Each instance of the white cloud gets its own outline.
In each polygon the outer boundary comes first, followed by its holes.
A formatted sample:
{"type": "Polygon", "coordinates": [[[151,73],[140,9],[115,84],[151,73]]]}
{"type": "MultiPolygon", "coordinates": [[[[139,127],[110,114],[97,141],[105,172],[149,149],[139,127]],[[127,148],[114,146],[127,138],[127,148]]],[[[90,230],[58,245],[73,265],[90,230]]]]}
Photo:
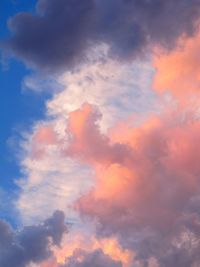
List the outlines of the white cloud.
{"type": "Polygon", "coordinates": [[[98,106],[103,115],[103,119],[101,125],[104,130],[108,127],[112,126],[117,120],[122,119],[134,112],[142,114],[152,111],[152,107],[154,107],[156,97],[150,89],[153,76],[155,71],[152,67],[150,62],[136,62],[131,64],[121,65],[117,62],[111,60],[105,61],[101,61],[86,65],[84,68],[74,73],[66,73],[60,77],[58,81],[64,89],[60,93],[55,94],[54,98],[47,103],[47,109],[49,114],[62,118],[62,117],[66,118],[68,113],[69,112],[80,107],[85,101],[98,106]]]}
{"type": "Polygon", "coordinates": [[[82,165],[78,164],[71,159],[63,158],[59,154],[46,153],[42,158],[38,159],[31,158],[31,156],[27,156],[22,163],[24,171],[25,178],[21,179],[18,183],[22,190],[22,191],[17,203],[18,208],[21,214],[21,218],[24,224],[30,224],[36,221],[41,221],[52,214],[53,211],[58,209],[66,211],[69,217],[73,217],[76,215],[71,212],[70,206],[80,193],[85,191],[91,184],[91,173],[90,169],[82,165]]]}

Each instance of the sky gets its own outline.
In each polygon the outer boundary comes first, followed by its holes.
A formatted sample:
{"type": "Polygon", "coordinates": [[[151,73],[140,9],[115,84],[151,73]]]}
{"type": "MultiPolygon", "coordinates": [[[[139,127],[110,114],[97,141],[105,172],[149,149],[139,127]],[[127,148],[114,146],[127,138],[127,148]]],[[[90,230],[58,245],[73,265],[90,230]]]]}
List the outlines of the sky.
{"type": "Polygon", "coordinates": [[[199,118],[200,58],[199,54],[200,36],[200,0],[194,0],[20,0],[2,0],[0,4],[0,54],[1,58],[0,77],[0,267],[198,267],[200,263],[199,251],[200,247],[200,172],[199,155],[200,122],[199,118]]]}

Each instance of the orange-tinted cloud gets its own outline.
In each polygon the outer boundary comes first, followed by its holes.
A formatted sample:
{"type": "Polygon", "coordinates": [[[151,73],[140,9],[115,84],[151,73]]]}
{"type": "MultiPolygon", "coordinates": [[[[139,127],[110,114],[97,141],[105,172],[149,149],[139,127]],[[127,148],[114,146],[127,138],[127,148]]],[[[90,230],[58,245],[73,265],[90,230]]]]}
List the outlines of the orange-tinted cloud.
{"type": "Polygon", "coordinates": [[[55,259],[58,264],[63,264],[68,262],[76,253],[76,251],[83,251],[86,253],[92,253],[96,251],[101,250],[105,255],[109,256],[112,260],[117,262],[121,262],[123,267],[130,267],[133,261],[134,255],[135,254],[127,249],[123,249],[118,242],[116,238],[112,237],[108,238],[97,238],[91,234],[90,236],[84,235],[84,233],[77,232],[75,235],[74,233],[67,235],[65,241],[63,244],[62,248],[54,248],[54,253],[55,259]]]}
{"type": "Polygon", "coordinates": [[[50,259],[50,260],[43,262],[40,264],[40,267],[59,267],[57,261],[56,263],[55,259],[50,259]]]}
{"type": "Polygon", "coordinates": [[[119,145],[121,144],[117,144],[111,145],[109,138],[105,135],[101,135],[99,127],[97,123],[101,116],[96,108],[86,103],[80,108],[82,109],[71,112],[69,118],[67,132],[71,137],[71,141],[69,142],[69,146],[66,153],[70,156],[75,156],[83,159],[84,161],[98,164],[101,162],[104,164],[109,164],[110,160],[111,161],[119,162],[124,160],[123,155],[126,155],[128,152],[126,147],[119,145]]]}
{"type": "Polygon", "coordinates": [[[127,249],[123,249],[118,242],[116,238],[110,237],[112,238],[107,238],[99,239],[92,235],[88,237],[82,233],[74,233],[67,235],[64,242],[63,241],[62,247],[52,247],[54,255],[49,259],[41,263],[41,267],[61,267],[76,266],[76,264],[80,264],[84,262],[88,255],[94,255],[92,257],[98,266],[102,266],[102,258],[98,259],[99,253],[103,256],[103,263],[106,259],[109,265],[105,266],[114,266],[131,267],[134,259],[135,254],[127,249]],[[100,262],[97,261],[100,260],[100,262]]]}
{"type": "MultiPolygon", "coordinates": [[[[182,257],[183,251],[181,236],[187,232],[194,234],[196,222],[191,219],[192,211],[191,206],[195,197],[200,193],[199,186],[200,181],[199,177],[200,169],[199,161],[200,153],[199,137],[200,133],[200,121],[191,114],[187,116],[171,111],[166,112],[159,116],[151,116],[139,126],[133,126],[122,124],[109,132],[109,137],[102,134],[99,129],[96,120],[100,117],[93,116],[94,112],[91,106],[86,105],[70,115],[68,131],[72,134],[71,144],[67,153],[87,163],[94,168],[96,185],[88,193],[82,196],[76,204],[76,208],[85,216],[99,222],[98,232],[102,235],[116,235],[124,246],[130,247],[138,252],[138,258],[148,261],[151,257],[159,259],[163,265],[165,261],[165,253],[169,248],[169,253],[174,248],[173,253],[177,253],[177,258],[182,257]],[[78,121],[77,131],[72,126],[73,120],[78,121]],[[175,245],[175,240],[181,243],[175,245]]],[[[169,258],[174,256],[170,254],[169,258]]]]}
{"type": "Polygon", "coordinates": [[[200,86],[200,57],[199,53],[200,39],[200,32],[192,37],[183,37],[180,39],[179,44],[175,49],[167,53],[161,51],[157,51],[157,55],[154,59],[154,65],[157,71],[154,83],[154,87],[158,93],[162,93],[168,91],[179,100],[183,101],[186,105],[190,99],[195,101],[198,96],[199,98],[200,86]]]}

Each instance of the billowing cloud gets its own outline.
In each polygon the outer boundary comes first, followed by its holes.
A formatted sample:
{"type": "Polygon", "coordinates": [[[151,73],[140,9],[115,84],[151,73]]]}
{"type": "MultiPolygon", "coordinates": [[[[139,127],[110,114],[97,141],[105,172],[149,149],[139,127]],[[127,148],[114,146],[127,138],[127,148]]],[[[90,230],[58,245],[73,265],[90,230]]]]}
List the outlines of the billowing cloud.
{"type": "Polygon", "coordinates": [[[112,260],[109,256],[104,254],[102,250],[97,250],[93,252],[89,253],[87,253],[82,250],[76,250],[71,258],[69,258],[67,263],[59,267],[94,267],[92,266],[101,267],[107,266],[110,267],[122,267],[122,264],[119,262],[112,260]]]}
{"type": "MultiPolygon", "coordinates": [[[[200,247],[200,167],[199,163],[200,153],[199,137],[200,133],[200,124],[198,107],[199,85],[199,67],[198,58],[199,36],[196,32],[198,26],[200,11],[200,0],[194,0],[85,0],[38,0],[35,13],[21,13],[10,19],[9,24],[11,35],[4,44],[11,51],[27,63],[46,71],[69,70],[60,76],[56,76],[57,82],[63,89],[54,90],[54,95],[46,104],[47,111],[44,120],[36,123],[22,145],[24,152],[21,162],[23,178],[17,181],[21,191],[16,205],[20,212],[22,222],[27,225],[31,221],[41,221],[57,207],[69,211],[72,234],[70,242],[67,238],[61,243],[61,238],[66,229],[62,212],[57,212],[43,223],[36,226],[27,227],[15,233],[7,223],[0,221],[0,265],[7,267],[15,266],[24,267],[94,267],[196,267],[200,265],[199,251],[200,247]],[[150,52],[155,52],[152,65],[150,52]],[[169,99],[163,92],[169,92],[169,99]],[[137,58],[144,59],[143,64],[137,58]],[[155,91],[151,92],[152,83],[155,91]],[[148,54],[148,58],[140,57],[148,54]]],[[[47,84],[34,82],[34,75],[24,79],[24,85],[39,91],[38,86],[47,84]]]]}
{"type": "MultiPolygon", "coordinates": [[[[68,82],[66,90],[57,94],[48,104],[48,113],[55,116],[53,121],[38,125],[28,145],[32,144],[35,149],[39,148],[39,153],[30,153],[31,158],[25,159],[26,167],[30,162],[31,172],[35,168],[33,162],[38,166],[42,162],[40,168],[44,167],[44,161],[49,162],[49,155],[53,155],[51,162],[61,161],[62,165],[48,163],[44,168],[54,168],[60,166],[63,170],[68,164],[69,159],[89,167],[91,171],[89,175],[93,181],[90,185],[90,189],[75,195],[75,205],[76,211],[96,228],[97,239],[115,237],[123,248],[134,253],[134,266],[163,267],[196,266],[200,265],[199,252],[199,207],[200,203],[199,178],[200,169],[198,162],[200,125],[197,110],[192,106],[188,105],[182,109],[166,104],[165,110],[157,114],[152,114],[138,121],[138,113],[126,120],[123,119],[113,127],[101,127],[100,121],[104,115],[98,109],[105,112],[109,109],[102,109],[103,103],[96,101],[100,108],[86,103],[82,105],[85,100],[92,99],[94,104],[96,99],[86,94],[77,94],[78,98],[77,102],[71,106],[68,99],[76,99],[72,92],[81,92],[81,88],[87,89],[87,85],[91,83],[95,87],[95,81],[99,81],[94,67],[91,77],[86,75],[87,71],[64,76],[68,82]],[[83,106],[77,109],[79,105],[83,106]]],[[[103,246],[93,247],[86,251],[84,245],[77,244],[72,251],[73,253],[63,258],[66,262],[57,263],[65,266],[69,259],[79,267],[82,263],[77,260],[75,250],[83,253],[83,263],[94,256],[97,249],[103,257],[107,254],[103,246]]],[[[176,94],[176,100],[182,98],[181,90],[177,91],[183,80],[187,80],[192,89],[188,95],[192,95],[196,90],[187,78],[191,75],[181,77],[178,70],[173,77],[177,78],[175,83],[171,83],[169,89],[176,94]]],[[[189,52],[186,45],[174,62],[179,66],[187,65],[183,54],[189,52]]],[[[27,192],[21,195],[19,202],[24,205],[28,199],[30,180],[24,188],[27,192]]],[[[161,69],[163,77],[170,68],[170,64],[162,70],[158,63],[157,79],[161,69]]],[[[73,178],[77,177],[77,186],[82,168],[75,170],[73,178]]],[[[68,179],[64,174],[60,180],[55,179],[55,185],[59,180],[64,184],[68,179]]],[[[33,184],[37,180],[36,175],[31,175],[33,184]]],[[[196,85],[198,75],[194,75],[193,81],[196,85]]],[[[183,95],[186,91],[185,82],[183,82],[183,95]]],[[[109,253],[111,259],[110,264],[119,259],[113,259],[109,253]]],[[[196,37],[192,39],[184,39],[189,42],[194,41],[196,37]]],[[[170,52],[165,58],[170,57],[174,52],[170,52]]],[[[160,84],[160,89],[166,84],[160,84]]],[[[113,74],[108,72],[108,77],[113,74]]],[[[86,177],[83,173],[80,177],[86,177]]],[[[43,179],[41,174],[39,179],[43,179]]]]}
{"type": "Polygon", "coordinates": [[[132,263],[135,255],[133,251],[123,248],[119,243],[116,237],[114,236],[106,238],[100,238],[95,235],[95,227],[91,222],[87,221],[87,224],[82,224],[79,228],[75,223],[71,228],[68,234],[64,238],[61,248],[54,247],[54,257],[56,261],[61,264],[67,263],[69,259],[73,258],[76,253],[74,253],[78,250],[84,251],[85,255],[92,253],[96,251],[102,251],[104,255],[108,255],[113,261],[117,262],[121,262],[123,267],[128,267],[132,266],[132,263]]]}
{"type": "Polygon", "coordinates": [[[161,45],[167,47],[172,46],[178,37],[184,34],[189,35],[193,35],[200,12],[200,4],[199,0],[171,0],[167,1],[159,0],[153,0],[149,1],[143,0],[116,0],[87,0],[83,1],[79,0],[38,0],[35,13],[20,13],[9,20],[9,26],[12,34],[5,44],[7,48],[12,50],[14,54],[23,59],[30,64],[38,66],[43,70],[58,70],[64,67],[70,68],[75,66],[86,60],[88,49],[103,44],[108,45],[108,54],[116,58],[125,59],[133,58],[147,51],[152,45],[161,45]]]}
{"type": "Polygon", "coordinates": [[[82,157],[90,162],[103,162],[107,163],[115,161],[116,162],[124,162],[124,155],[129,154],[129,150],[126,147],[119,144],[109,145],[109,139],[99,133],[99,128],[96,122],[99,118],[100,115],[96,109],[90,105],[86,103],[81,110],[77,110],[70,113],[70,115],[68,123],[68,127],[69,135],[71,135],[71,140],[69,145],[67,149],[67,153],[71,156],[75,155],[82,157]]]}
{"type": "Polygon", "coordinates": [[[110,137],[101,134],[96,123],[96,110],[87,105],[81,109],[71,113],[68,125],[72,140],[68,148],[68,153],[93,166],[96,173],[96,186],[77,201],[77,207],[83,216],[88,216],[95,221],[99,221],[98,234],[103,235],[116,235],[124,246],[135,250],[138,254],[138,259],[145,264],[153,257],[162,266],[194,266],[199,263],[198,251],[199,247],[199,213],[195,207],[199,207],[199,188],[198,139],[200,128],[199,120],[190,115],[183,117],[178,113],[168,112],[160,116],[150,118],[138,127],[123,124],[110,132],[110,137]],[[98,144],[93,144],[96,139],[98,144]],[[96,150],[96,146],[101,149],[96,150]],[[186,250],[189,245],[190,250],[186,250]],[[75,123],[73,128],[72,121],[75,123]]]}
{"type": "Polygon", "coordinates": [[[66,122],[69,116],[69,113],[77,109],[87,102],[99,107],[98,108],[103,115],[99,123],[100,129],[105,132],[119,120],[130,120],[138,114],[140,119],[145,117],[153,111],[157,112],[160,108],[155,95],[149,88],[151,87],[154,71],[149,61],[131,63],[124,66],[109,59],[103,62],[97,62],[94,64],[88,64],[75,73],[66,72],[56,81],[63,86],[63,90],[56,92],[52,98],[46,104],[47,109],[46,114],[46,118],[42,121],[36,122],[31,132],[26,135],[25,142],[22,143],[23,151],[21,158],[22,179],[18,182],[21,192],[18,200],[16,204],[22,221],[29,224],[36,220],[42,221],[53,212],[58,206],[61,210],[65,210],[69,217],[75,217],[69,209],[75,199],[92,185],[91,179],[92,175],[91,168],[69,157],[59,152],[70,143],[66,136],[66,122]],[[34,203],[30,200],[35,199],[34,203]],[[64,145],[62,140],[65,140],[64,145]]]}
{"type": "Polygon", "coordinates": [[[60,211],[55,211],[53,215],[42,223],[32,226],[27,226],[18,231],[14,231],[9,224],[3,221],[0,221],[0,266],[11,267],[57,267],[94,266],[105,267],[103,266],[114,267],[126,267],[128,262],[130,263],[131,255],[128,251],[122,249],[119,245],[116,239],[97,240],[90,232],[90,238],[86,237],[83,233],[74,232],[72,228],[69,233],[66,225],[64,213],[60,211]]]}
{"type": "Polygon", "coordinates": [[[30,263],[39,263],[51,256],[52,252],[50,246],[53,245],[59,246],[63,235],[67,230],[67,228],[64,219],[64,213],[60,211],[55,211],[53,216],[48,219],[42,224],[34,226],[28,226],[19,231],[15,232],[6,222],[0,220],[0,238],[1,236],[0,245],[0,266],[9,267],[26,267],[30,263]]]}
{"type": "Polygon", "coordinates": [[[154,82],[154,88],[159,94],[169,92],[172,94],[175,99],[191,108],[195,104],[196,100],[199,96],[200,82],[199,72],[200,68],[199,59],[199,53],[198,51],[200,43],[200,34],[198,33],[192,38],[180,38],[178,47],[169,53],[158,52],[158,55],[154,59],[154,64],[157,71],[154,82]]]}

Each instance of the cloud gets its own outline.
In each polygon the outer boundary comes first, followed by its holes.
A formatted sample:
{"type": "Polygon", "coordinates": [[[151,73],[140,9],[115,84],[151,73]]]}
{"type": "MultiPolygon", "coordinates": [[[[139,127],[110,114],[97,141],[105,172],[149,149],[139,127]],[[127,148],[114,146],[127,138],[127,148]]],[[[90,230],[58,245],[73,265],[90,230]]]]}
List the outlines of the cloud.
{"type": "Polygon", "coordinates": [[[118,64],[109,59],[104,62],[97,62],[94,64],[88,64],[75,73],[67,72],[57,79],[57,83],[61,84],[64,89],[55,93],[52,98],[46,102],[46,115],[44,119],[35,123],[29,133],[25,135],[25,139],[22,143],[21,158],[20,164],[22,173],[22,177],[17,183],[20,188],[20,193],[19,198],[16,202],[17,209],[20,214],[20,218],[24,224],[29,224],[37,220],[41,221],[51,214],[57,208],[66,211],[69,217],[74,220],[74,212],[70,208],[73,202],[93,184],[92,179],[93,171],[85,164],[81,164],[75,159],[67,158],[62,151],[66,148],[69,142],[66,137],[66,130],[69,113],[77,109],[86,102],[99,107],[98,108],[103,115],[98,125],[103,132],[107,132],[109,128],[116,124],[120,120],[130,120],[138,114],[140,120],[144,119],[150,112],[160,110],[155,94],[150,90],[153,78],[154,71],[149,62],[136,62],[125,65],[118,64]],[[35,199],[34,203],[31,199],[35,199]],[[65,140],[64,145],[62,140],[65,140]]]}
{"type": "MultiPolygon", "coordinates": [[[[81,193],[85,192],[92,183],[90,178],[91,176],[91,170],[83,164],[80,164],[69,158],[63,157],[55,146],[42,148],[40,145],[39,151],[34,150],[34,153],[27,151],[28,153],[23,159],[21,163],[23,174],[23,179],[20,179],[17,183],[20,188],[20,193],[19,197],[16,201],[16,207],[19,213],[21,222],[26,225],[36,221],[40,221],[43,220],[53,212],[57,208],[64,211],[68,211],[69,219],[74,220],[75,214],[70,208],[73,202],[81,193]]],[[[28,139],[27,146],[29,149],[32,143],[28,139]]]]}
{"type": "Polygon", "coordinates": [[[144,0],[119,0],[115,1],[111,0],[72,0],[68,1],[62,0],[38,0],[35,13],[20,13],[9,20],[9,27],[12,33],[9,39],[3,43],[5,47],[26,62],[47,71],[51,70],[56,71],[65,68],[71,69],[87,59],[87,50],[101,44],[106,44],[109,48],[108,54],[121,60],[133,58],[145,53],[152,45],[161,45],[165,47],[169,47],[173,46],[177,38],[183,34],[192,35],[195,29],[200,12],[200,4],[199,0],[184,1],[180,0],[175,1],[171,0],[167,1],[157,0],[148,1],[144,0]]]}
{"type": "Polygon", "coordinates": [[[100,250],[100,249],[90,253],[87,253],[82,250],[76,250],[74,253],[73,257],[69,258],[67,264],[65,264],[59,267],[94,267],[92,266],[101,267],[107,266],[110,267],[122,267],[122,264],[119,262],[112,260],[109,256],[104,254],[102,250],[100,250]]]}
{"type": "MultiPolygon", "coordinates": [[[[54,95],[54,96],[51,100],[47,102],[48,114],[65,119],[66,120],[69,112],[77,109],[86,102],[87,102],[98,107],[103,115],[103,117],[100,123],[100,127],[105,131],[110,127],[112,127],[118,120],[125,119],[134,113],[139,113],[143,116],[145,116],[150,112],[159,110],[159,107],[155,93],[150,89],[153,81],[155,70],[152,66],[150,59],[146,60],[143,62],[137,61],[124,65],[110,59],[107,59],[102,62],[99,60],[85,65],[76,72],[66,72],[57,79],[58,84],[62,84],[63,90],[54,95]]],[[[97,55],[102,53],[102,47],[101,47],[96,50],[97,55]]]]}
{"type": "Polygon", "coordinates": [[[6,222],[0,220],[0,234],[1,238],[0,243],[1,250],[0,251],[0,266],[9,267],[14,267],[12,266],[21,267],[26,267],[30,262],[38,263],[46,259],[52,255],[52,252],[50,248],[50,244],[58,246],[61,244],[61,240],[63,235],[67,230],[64,220],[64,213],[60,211],[55,211],[52,217],[48,219],[42,224],[34,226],[28,226],[19,231],[15,232],[6,222]]]}
{"type": "Polygon", "coordinates": [[[118,144],[111,145],[108,138],[105,136],[100,134],[98,125],[96,123],[100,115],[96,109],[87,103],[82,106],[82,109],[71,112],[69,117],[68,124],[68,132],[71,136],[71,140],[69,141],[69,145],[66,153],[73,157],[73,155],[83,158],[90,162],[111,162],[109,161],[123,162],[124,158],[124,154],[128,155],[129,151],[125,147],[118,144]]]}
{"type": "MultiPolygon", "coordinates": [[[[95,236],[93,231],[90,229],[77,228],[76,225],[72,225],[69,232],[64,237],[62,241],[62,245],[59,247],[52,247],[53,256],[44,261],[40,263],[39,267],[57,267],[82,266],[87,266],[91,264],[95,264],[95,262],[97,266],[109,266],[131,267],[134,259],[134,253],[127,249],[123,249],[118,242],[116,238],[113,237],[100,239],[95,236]]],[[[35,267],[39,265],[33,265],[35,267]]]]}
{"type": "MultiPolygon", "coordinates": [[[[196,108],[189,103],[181,109],[167,105],[161,113],[162,103],[156,106],[155,100],[163,101],[163,94],[158,98],[150,91],[155,67],[157,71],[154,86],[158,93],[168,90],[179,100],[197,97],[199,83],[197,55],[199,43],[199,35],[193,36],[198,22],[200,2],[196,0],[189,1],[133,0],[88,0],[84,1],[78,0],[39,0],[35,14],[25,13],[18,14],[9,21],[12,34],[7,41],[8,48],[28,63],[47,71],[69,69],[57,80],[65,87],[62,91],[58,90],[47,103],[47,117],[42,121],[36,123],[23,146],[25,154],[21,162],[24,177],[18,182],[21,192],[17,204],[22,220],[26,225],[31,221],[39,221],[58,207],[64,210],[71,210],[70,219],[75,219],[75,229],[83,233],[86,227],[90,234],[81,244],[74,242],[71,248],[68,242],[52,252],[50,248],[51,243],[59,246],[65,228],[55,214],[43,224],[25,228],[17,234],[4,222],[0,222],[0,234],[2,230],[0,261],[4,267],[14,266],[9,261],[16,255],[17,264],[21,267],[31,264],[47,267],[121,266],[154,267],[195,267],[200,265],[199,250],[200,219],[199,212],[200,203],[199,176],[199,142],[200,124],[196,108]],[[132,64],[131,60],[145,54],[153,47],[156,52],[166,48],[173,48],[176,43],[175,49],[154,59],[154,67],[150,60],[141,65],[136,59],[132,64]],[[114,237],[117,243],[110,249],[109,240],[114,237]],[[88,245],[88,239],[93,239],[92,244],[88,245]],[[86,222],[85,226],[80,226],[79,222],[86,222]],[[150,111],[160,111],[152,115],[150,111]],[[129,254],[134,260],[129,262],[129,254]],[[79,68],[72,72],[74,66],[79,68]],[[123,257],[128,260],[124,264],[123,257]]],[[[34,75],[23,82],[35,91],[41,83],[34,83],[34,75]]]]}
{"type": "MultiPolygon", "coordinates": [[[[108,65],[100,63],[98,66],[94,65],[89,69],[71,74],[65,73],[64,80],[67,89],[57,94],[47,103],[48,114],[56,116],[45,122],[37,124],[26,145],[28,154],[23,163],[28,172],[27,179],[21,187],[23,191],[18,202],[18,206],[26,219],[36,215],[34,208],[24,207],[34,195],[38,202],[37,211],[42,203],[51,203],[49,209],[58,204],[64,209],[67,202],[63,202],[61,199],[72,199],[71,204],[75,201],[76,210],[80,213],[80,217],[88,220],[96,226],[98,238],[114,236],[118,239],[122,247],[133,252],[135,256],[134,261],[135,266],[149,267],[194,266],[199,264],[198,252],[199,248],[199,189],[198,139],[200,128],[199,121],[193,109],[187,110],[182,110],[167,106],[163,113],[157,114],[151,114],[142,120],[138,120],[139,112],[127,120],[123,119],[131,113],[131,102],[134,97],[130,98],[130,108],[125,113],[121,121],[110,129],[108,119],[102,128],[100,121],[108,113],[110,104],[106,102],[110,95],[103,85],[111,81],[113,85],[118,85],[115,96],[111,93],[111,98],[119,99],[126,83],[119,83],[127,72],[127,68],[118,69],[116,80],[111,78],[112,74],[112,67],[115,73],[114,64],[108,65]],[[85,191],[75,191],[81,187],[80,182],[87,181],[88,177],[93,180],[85,191]],[[94,105],[83,104],[85,99],[92,99],[93,104],[96,102],[103,114],[94,105]],[[82,166],[88,166],[90,172],[83,175],[82,166]],[[79,167],[70,172],[74,166],[69,164],[69,159],[79,167]],[[92,88],[97,88],[97,95],[93,94],[92,88]],[[70,197],[67,192],[67,188],[73,191],[70,197]],[[38,147],[40,153],[33,153],[32,147],[37,151],[38,147]],[[56,187],[58,198],[53,195],[56,187]],[[70,99],[78,99],[75,103],[70,99]],[[49,183],[52,187],[49,192],[49,183]],[[71,198],[74,193],[75,197],[71,198]]],[[[126,104],[115,110],[114,116],[119,118],[126,104]]],[[[93,248],[85,254],[93,253],[93,248]]],[[[147,76],[150,82],[148,87],[151,87],[151,79],[147,76]]],[[[42,206],[42,211],[46,211],[46,207],[42,206]]],[[[97,247],[101,250],[106,254],[102,247],[97,247]]],[[[133,88],[128,86],[127,92],[133,88]]],[[[84,246],[74,248],[85,249],[84,246]]],[[[73,264],[80,264],[75,261],[73,264]]],[[[177,80],[181,83],[181,78],[177,80]]]]}
{"type": "MultiPolygon", "coordinates": [[[[161,266],[165,267],[172,266],[194,266],[199,264],[199,213],[199,189],[198,138],[200,130],[199,120],[191,113],[185,113],[185,117],[176,110],[168,110],[161,115],[153,115],[138,125],[122,122],[109,130],[107,134],[101,132],[97,122],[101,117],[97,109],[86,103],[82,108],[70,113],[65,136],[69,143],[65,148],[62,144],[60,150],[64,149],[63,160],[69,156],[90,166],[94,171],[93,178],[95,182],[94,186],[83,194],[76,203],[76,207],[80,214],[96,226],[98,239],[115,236],[119,241],[123,249],[127,249],[134,253],[134,266],[151,266],[156,267],[161,266]]],[[[87,239],[81,244],[75,244],[71,255],[64,254],[66,261],[65,265],[72,264],[81,266],[95,255],[94,251],[99,248],[106,256],[106,251],[103,245],[87,249],[87,239]],[[81,251],[83,263],[72,256],[75,251],[81,251]]],[[[66,251],[70,252],[70,247],[66,241],[66,251]]],[[[108,253],[112,260],[109,264],[116,260],[108,253]]]]}
{"type": "Polygon", "coordinates": [[[71,141],[73,149],[69,145],[68,153],[93,167],[95,173],[95,187],[80,198],[76,205],[81,214],[99,223],[97,229],[100,236],[117,235],[122,245],[137,252],[137,259],[145,266],[152,257],[162,266],[182,266],[185,262],[185,266],[192,266],[199,263],[198,251],[199,247],[199,213],[193,206],[199,206],[198,197],[200,193],[199,188],[198,139],[200,128],[199,120],[190,114],[184,117],[176,111],[168,111],[160,116],[153,116],[138,126],[132,126],[124,124],[110,131],[108,137],[101,133],[95,121],[100,117],[95,115],[96,110],[87,105],[71,113],[68,126],[72,136],[71,141]],[[76,127],[71,127],[73,121],[76,127]],[[97,152],[96,147],[102,148],[97,152]],[[94,145],[93,140],[98,141],[94,145]]]}
{"type": "Polygon", "coordinates": [[[113,261],[117,262],[121,262],[123,267],[128,267],[132,266],[132,263],[135,255],[133,251],[126,249],[122,248],[115,236],[110,237],[106,238],[98,238],[95,234],[95,225],[89,221],[80,223],[78,227],[76,223],[70,228],[70,232],[64,237],[61,248],[55,248],[54,253],[55,261],[61,264],[67,263],[69,258],[73,258],[77,250],[84,251],[85,255],[92,253],[100,249],[104,254],[109,256],[113,261]]]}
{"type": "Polygon", "coordinates": [[[190,107],[195,104],[195,102],[199,96],[200,79],[199,74],[200,65],[199,64],[199,55],[198,51],[200,42],[200,34],[199,32],[192,38],[180,38],[178,47],[169,53],[164,53],[160,52],[154,59],[154,65],[157,71],[155,77],[153,86],[158,93],[161,94],[168,92],[170,92],[175,99],[181,103],[190,107]]]}

